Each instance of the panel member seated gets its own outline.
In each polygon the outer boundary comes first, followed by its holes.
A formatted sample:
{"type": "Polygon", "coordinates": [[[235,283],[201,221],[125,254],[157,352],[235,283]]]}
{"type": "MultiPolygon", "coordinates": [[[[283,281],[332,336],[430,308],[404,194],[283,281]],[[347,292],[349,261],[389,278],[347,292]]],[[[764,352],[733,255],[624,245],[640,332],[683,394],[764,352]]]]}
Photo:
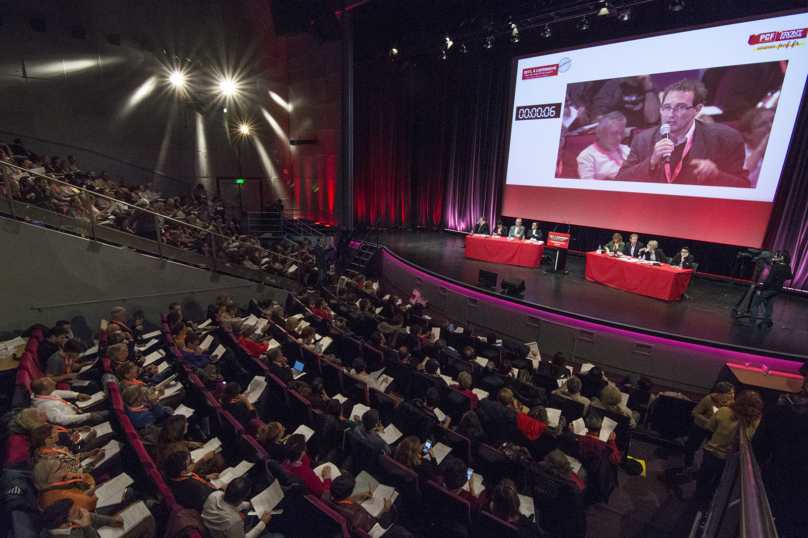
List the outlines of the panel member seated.
{"type": "Polygon", "coordinates": [[[604,246],[604,250],[608,253],[614,253],[621,252],[625,245],[621,233],[614,233],[611,241],[604,246]]]}
{"type": "Polygon", "coordinates": [[[492,237],[501,237],[506,236],[508,232],[508,228],[505,227],[501,219],[497,221],[496,226],[491,234],[492,237]]]}
{"type": "Polygon", "coordinates": [[[608,180],[613,180],[620,170],[623,163],[630,152],[630,147],[620,143],[624,137],[626,126],[626,118],[622,113],[615,111],[604,116],[600,121],[597,128],[597,141],[585,149],[577,156],[578,172],[581,179],[608,180]]]}
{"type": "Polygon", "coordinates": [[[638,234],[634,233],[630,235],[630,242],[625,244],[623,248],[622,254],[627,256],[634,257],[639,257],[639,253],[645,246],[643,243],[639,242],[638,234]]]}
{"type": "Polygon", "coordinates": [[[669,263],[673,266],[680,266],[684,269],[691,269],[693,264],[695,260],[694,256],[690,254],[690,250],[689,247],[685,246],[674,257],[669,263]]]}
{"type": "Polygon", "coordinates": [[[475,225],[472,234],[486,235],[490,235],[490,228],[485,217],[481,216],[475,225]]]}
{"type": "Polygon", "coordinates": [[[745,159],[744,143],[740,133],[731,127],[717,123],[704,123],[694,120],[703,107],[707,94],[704,84],[698,81],[683,79],[665,88],[661,109],[661,123],[670,125],[669,137],[662,136],[659,128],[645,130],[633,139],[630,152],[615,179],[619,181],[626,181],[749,188],[748,171],[744,169],[745,159]],[[670,163],[664,163],[665,155],[670,155],[670,163]]]}
{"type": "Polygon", "coordinates": [[[541,241],[543,236],[541,230],[538,229],[538,222],[533,222],[531,225],[531,229],[526,232],[525,239],[528,240],[534,239],[537,241],[541,241]]]}
{"type": "Polygon", "coordinates": [[[511,227],[508,236],[509,238],[524,239],[525,233],[525,229],[522,223],[522,218],[516,218],[515,225],[511,227]]]}
{"type": "Polygon", "coordinates": [[[662,263],[667,263],[668,260],[661,248],[659,248],[657,240],[650,240],[646,247],[639,250],[639,258],[642,260],[654,261],[662,263]]]}

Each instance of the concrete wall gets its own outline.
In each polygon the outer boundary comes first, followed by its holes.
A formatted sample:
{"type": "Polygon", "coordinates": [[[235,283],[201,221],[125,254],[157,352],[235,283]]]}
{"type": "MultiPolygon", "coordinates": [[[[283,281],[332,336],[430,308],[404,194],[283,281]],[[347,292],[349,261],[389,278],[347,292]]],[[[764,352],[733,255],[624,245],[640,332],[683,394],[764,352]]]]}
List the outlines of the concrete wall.
{"type": "Polygon", "coordinates": [[[710,390],[727,361],[742,365],[748,362],[755,366],[766,365],[772,370],[797,373],[800,363],[698,345],[612,328],[543,311],[477,292],[427,274],[401,261],[384,251],[382,259],[382,276],[407,293],[416,287],[429,302],[429,307],[466,327],[489,329],[511,339],[524,342],[537,341],[543,356],[562,352],[576,362],[591,362],[611,372],[634,373],[646,376],[663,385],[698,392],[710,390]]]}
{"type": "Polygon", "coordinates": [[[0,302],[0,340],[12,337],[32,324],[39,323],[50,326],[59,319],[72,320],[75,335],[90,340],[90,332],[96,332],[101,319],[108,319],[111,308],[118,305],[126,307],[130,315],[141,310],[148,322],[159,323],[161,313],[166,313],[169,302],[182,302],[185,316],[197,320],[203,319],[208,305],[213,303],[217,295],[225,293],[240,306],[246,307],[251,298],[273,298],[284,304],[288,290],[271,288],[138,253],[130,249],[102,244],[78,237],[7,219],[0,219],[0,302]]]}

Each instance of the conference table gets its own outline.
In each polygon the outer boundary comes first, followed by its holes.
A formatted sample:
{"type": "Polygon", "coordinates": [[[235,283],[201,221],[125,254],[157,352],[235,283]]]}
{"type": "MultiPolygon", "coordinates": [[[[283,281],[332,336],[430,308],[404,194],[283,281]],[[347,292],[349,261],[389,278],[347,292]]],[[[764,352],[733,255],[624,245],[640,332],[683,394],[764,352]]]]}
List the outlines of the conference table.
{"type": "Polygon", "coordinates": [[[585,276],[587,280],[603,283],[609,286],[631,292],[670,301],[677,301],[686,290],[693,273],[692,269],[682,269],[668,265],[647,265],[627,256],[617,257],[595,252],[587,252],[585,276]]]}
{"type": "Polygon", "coordinates": [[[470,235],[466,237],[465,250],[465,257],[498,263],[532,267],[539,267],[544,251],[544,243],[519,240],[509,240],[504,237],[485,237],[470,235]]]}

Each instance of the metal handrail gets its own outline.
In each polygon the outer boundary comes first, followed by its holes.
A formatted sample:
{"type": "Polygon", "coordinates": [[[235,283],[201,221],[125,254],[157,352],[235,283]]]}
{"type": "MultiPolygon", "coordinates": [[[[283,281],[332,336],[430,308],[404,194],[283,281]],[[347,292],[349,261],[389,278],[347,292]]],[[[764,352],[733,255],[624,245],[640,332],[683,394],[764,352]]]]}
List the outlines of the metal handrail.
{"type": "Polygon", "coordinates": [[[742,421],[739,425],[740,437],[740,464],[739,468],[741,489],[741,503],[740,534],[741,538],[777,538],[777,533],[776,529],[757,463],[751,447],[751,440],[742,421]]]}
{"type": "MultiPolygon", "coordinates": [[[[296,258],[276,253],[259,246],[249,244],[195,225],[167,216],[157,214],[149,209],[140,208],[133,205],[99,193],[76,186],[62,180],[38,173],[10,163],[1,163],[4,177],[8,174],[8,168],[24,171],[30,175],[59,183],[69,188],[78,190],[84,194],[85,201],[88,195],[96,198],[102,198],[112,203],[125,205],[128,210],[149,212],[162,222],[168,221],[174,223],[175,225],[197,230],[212,237],[219,237],[225,245],[236,243],[259,251],[264,255],[271,254],[298,263],[296,258]]],[[[6,189],[10,201],[20,203],[17,199],[12,201],[8,180],[6,180],[6,189]]],[[[92,211],[89,207],[91,226],[95,225],[92,211]]],[[[215,241],[211,241],[214,252],[213,260],[215,266],[215,241]]],[[[158,244],[162,242],[158,240],[158,244]]]]}

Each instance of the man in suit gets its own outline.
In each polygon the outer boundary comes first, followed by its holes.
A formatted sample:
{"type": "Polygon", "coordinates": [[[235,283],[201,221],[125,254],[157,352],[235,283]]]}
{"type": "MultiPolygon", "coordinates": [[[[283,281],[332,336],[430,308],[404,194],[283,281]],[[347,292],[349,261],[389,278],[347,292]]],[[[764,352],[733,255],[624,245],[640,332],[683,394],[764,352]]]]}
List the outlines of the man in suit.
{"type": "Polygon", "coordinates": [[[524,239],[525,233],[525,229],[522,223],[522,218],[516,218],[515,225],[510,228],[509,234],[508,238],[524,239]]]}
{"type": "Polygon", "coordinates": [[[683,269],[691,269],[692,265],[695,260],[694,256],[690,254],[690,249],[686,246],[682,247],[681,251],[674,256],[670,263],[673,266],[679,266],[681,265],[683,269]]]}
{"type": "Polygon", "coordinates": [[[528,240],[534,239],[537,241],[542,241],[542,232],[538,228],[538,222],[533,222],[530,230],[528,230],[524,238],[528,240]]]}
{"type": "Polygon", "coordinates": [[[725,125],[704,123],[694,120],[702,109],[706,96],[706,89],[702,82],[684,79],[666,87],[661,108],[661,122],[670,126],[669,136],[663,136],[658,128],[645,130],[634,138],[630,153],[622,165],[615,179],[619,181],[626,181],[750,188],[748,171],[744,169],[745,155],[743,140],[739,132],[725,125]]]}
{"type": "Polygon", "coordinates": [[[648,242],[647,246],[639,250],[639,259],[644,260],[653,261],[661,263],[667,263],[668,259],[665,255],[661,248],[659,248],[657,240],[652,240],[648,242]]]}
{"type": "Polygon", "coordinates": [[[630,242],[625,244],[622,251],[622,254],[627,256],[634,257],[639,257],[639,252],[646,246],[638,240],[638,234],[634,233],[630,237],[630,242]]]}
{"type": "Polygon", "coordinates": [[[490,235],[490,228],[487,223],[486,218],[481,216],[475,225],[472,234],[490,235]]]}

